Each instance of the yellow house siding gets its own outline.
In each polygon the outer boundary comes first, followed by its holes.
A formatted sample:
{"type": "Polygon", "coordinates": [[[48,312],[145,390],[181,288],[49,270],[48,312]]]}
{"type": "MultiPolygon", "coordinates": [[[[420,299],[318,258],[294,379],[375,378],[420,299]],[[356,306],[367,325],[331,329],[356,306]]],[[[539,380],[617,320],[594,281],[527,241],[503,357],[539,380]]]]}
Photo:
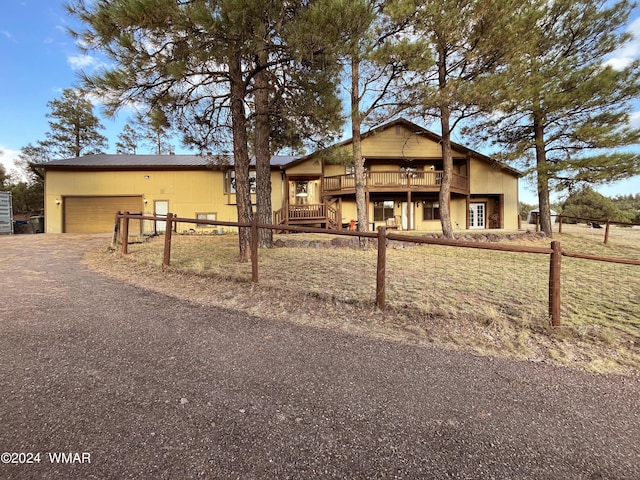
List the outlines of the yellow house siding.
{"type": "Polygon", "coordinates": [[[324,169],[324,175],[327,176],[332,176],[341,175],[345,174],[346,170],[346,169],[345,165],[344,165],[325,164],[324,169]]]}
{"type": "Polygon", "coordinates": [[[412,132],[403,126],[397,125],[397,126],[381,131],[365,138],[362,142],[362,153],[364,157],[387,157],[391,158],[422,157],[441,157],[441,146],[430,140],[412,132]]]}
{"type": "MultiPolygon", "coordinates": [[[[363,139],[362,144],[362,153],[364,157],[413,158],[442,158],[442,149],[440,144],[401,125],[397,125],[390,128],[378,132],[363,139]]],[[[454,156],[464,156],[464,153],[454,151],[454,156]]]]}
{"type": "Polygon", "coordinates": [[[284,196],[286,195],[285,186],[284,182],[282,178],[282,173],[279,171],[271,171],[271,178],[272,192],[271,196],[272,200],[272,209],[274,212],[282,208],[284,196]]]}
{"type": "MultiPolygon", "coordinates": [[[[517,215],[518,209],[518,178],[501,168],[497,168],[483,161],[473,158],[470,163],[471,167],[470,182],[470,189],[473,196],[485,194],[490,195],[504,195],[504,212],[503,225],[505,230],[516,230],[518,227],[517,215]]],[[[483,201],[480,197],[474,197],[471,201],[483,201]]],[[[493,213],[493,206],[488,204],[489,210],[489,214],[493,213]]]]}
{"type": "Polygon", "coordinates": [[[286,170],[287,175],[316,175],[320,176],[322,173],[322,168],[321,161],[314,157],[315,158],[310,158],[298,164],[288,168],[286,170]]]}
{"type": "MultiPolygon", "coordinates": [[[[421,201],[414,201],[411,213],[413,220],[415,230],[431,232],[441,232],[442,229],[440,220],[423,220],[423,206],[421,201]]],[[[466,199],[462,198],[455,198],[451,200],[450,205],[452,224],[454,231],[466,229],[466,199]]],[[[347,224],[351,220],[357,218],[355,202],[351,200],[343,201],[342,208],[342,220],[343,224],[347,224]]],[[[393,211],[394,217],[401,217],[402,211],[402,207],[397,205],[406,202],[406,197],[396,196],[390,196],[388,200],[393,199],[394,204],[393,211]]],[[[369,207],[369,225],[373,224],[375,229],[380,226],[386,226],[386,221],[374,221],[374,202],[370,202],[369,207]]]]}
{"type": "Polygon", "coordinates": [[[515,186],[517,192],[517,178],[498,167],[494,167],[486,162],[473,158],[471,159],[470,188],[472,194],[483,194],[481,193],[493,194],[505,192],[515,186]]]}
{"type": "Polygon", "coordinates": [[[236,206],[228,204],[228,197],[223,191],[223,172],[213,171],[71,171],[48,170],[46,176],[45,220],[47,232],[60,233],[63,229],[63,204],[65,196],[104,196],[137,195],[143,196],[146,201],[144,206],[146,214],[153,214],[154,201],[159,200],[169,201],[169,211],[179,216],[193,218],[198,213],[216,213],[219,221],[236,221],[236,206]],[[56,205],[56,199],[61,203],[56,205]]]}
{"type": "Polygon", "coordinates": [[[511,187],[510,194],[504,194],[504,228],[510,230],[517,230],[519,225],[519,201],[518,194],[517,179],[514,179],[515,187],[511,187]],[[515,189],[515,193],[511,190],[515,189]]]}
{"type": "Polygon", "coordinates": [[[342,223],[344,224],[348,223],[352,220],[357,219],[357,214],[355,201],[343,201],[342,206],[342,223]]]}

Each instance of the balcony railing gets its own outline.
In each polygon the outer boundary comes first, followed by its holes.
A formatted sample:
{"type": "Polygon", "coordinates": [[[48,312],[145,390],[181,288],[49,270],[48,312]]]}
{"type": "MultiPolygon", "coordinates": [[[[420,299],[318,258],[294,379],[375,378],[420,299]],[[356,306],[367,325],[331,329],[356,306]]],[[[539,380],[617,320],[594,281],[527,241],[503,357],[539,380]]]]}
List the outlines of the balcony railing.
{"type": "Polygon", "coordinates": [[[289,215],[289,219],[321,219],[325,218],[326,214],[326,206],[323,204],[309,204],[305,205],[289,205],[288,210],[289,215]]]}
{"type": "Polygon", "coordinates": [[[340,229],[340,219],[337,210],[330,205],[326,204],[308,204],[306,205],[288,205],[274,212],[274,224],[293,223],[298,223],[313,222],[326,223],[327,228],[332,229],[340,229]]]}
{"type": "MultiPolygon", "coordinates": [[[[417,190],[426,190],[435,191],[439,189],[442,182],[443,171],[415,171],[411,172],[393,171],[375,171],[366,173],[366,186],[370,191],[374,191],[378,190],[385,191],[392,189],[404,190],[408,189],[417,190]]],[[[327,177],[324,178],[324,192],[332,192],[355,190],[355,176],[351,174],[340,175],[327,177]]],[[[453,173],[451,188],[454,190],[468,192],[469,188],[469,181],[468,177],[453,173]]]]}

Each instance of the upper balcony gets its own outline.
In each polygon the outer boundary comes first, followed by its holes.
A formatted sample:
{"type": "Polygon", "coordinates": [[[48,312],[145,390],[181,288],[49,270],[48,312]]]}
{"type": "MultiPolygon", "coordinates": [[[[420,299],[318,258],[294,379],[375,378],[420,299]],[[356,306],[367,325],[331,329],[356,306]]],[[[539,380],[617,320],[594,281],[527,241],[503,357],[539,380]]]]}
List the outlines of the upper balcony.
{"type": "MultiPolygon", "coordinates": [[[[444,172],[435,170],[406,172],[397,171],[366,171],[366,189],[370,192],[403,192],[407,191],[420,192],[439,192],[444,172]]],[[[355,194],[355,176],[351,174],[341,175],[324,177],[323,186],[324,194],[333,195],[355,194]]],[[[451,193],[469,194],[470,190],[469,183],[469,177],[454,173],[451,185],[451,193]]]]}

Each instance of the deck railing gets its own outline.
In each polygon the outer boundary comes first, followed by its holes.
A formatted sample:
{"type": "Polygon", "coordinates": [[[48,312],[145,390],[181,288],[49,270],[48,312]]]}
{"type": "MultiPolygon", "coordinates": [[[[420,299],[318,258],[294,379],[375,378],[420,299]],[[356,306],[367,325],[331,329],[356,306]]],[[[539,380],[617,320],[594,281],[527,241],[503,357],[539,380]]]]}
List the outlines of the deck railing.
{"type": "Polygon", "coordinates": [[[325,204],[310,204],[306,205],[290,205],[274,212],[274,224],[283,224],[289,221],[305,221],[307,220],[321,222],[327,222],[329,228],[334,229],[338,229],[340,225],[338,215],[338,211],[334,208],[325,204]]]}
{"type": "Polygon", "coordinates": [[[289,219],[324,219],[326,216],[326,206],[323,204],[307,204],[305,205],[289,205],[288,209],[289,211],[289,219]]]}
{"type": "MultiPolygon", "coordinates": [[[[444,171],[413,171],[409,172],[397,171],[377,171],[367,172],[365,177],[367,189],[375,191],[377,188],[386,189],[391,188],[406,189],[439,188],[442,182],[444,171]]],[[[355,189],[355,177],[352,173],[342,175],[330,176],[324,178],[324,191],[334,191],[351,190],[355,189]]],[[[469,191],[469,181],[468,177],[454,173],[452,179],[452,188],[464,191],[469,191]]]]}

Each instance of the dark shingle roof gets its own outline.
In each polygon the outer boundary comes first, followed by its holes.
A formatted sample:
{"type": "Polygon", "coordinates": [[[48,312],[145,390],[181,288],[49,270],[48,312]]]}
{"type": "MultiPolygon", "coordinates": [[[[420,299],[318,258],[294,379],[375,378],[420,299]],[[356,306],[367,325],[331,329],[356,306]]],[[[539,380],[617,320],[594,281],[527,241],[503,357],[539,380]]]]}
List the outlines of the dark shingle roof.
{"type": "MultiPolygon", "coordinates": [[[[233,165],[233,157],[218,155],[143,155],[121,154],[96,154],[74,158],[52,161],[40,165],[46,168],[91,168],[102,169],[115,168],[122,169],[155,168],[173,168],[194,169],[222,167],[233,165]]],[[[297,156],[272,156],[271,167],[283,166],[297,159],[297,156]]],[[[252,158],[251,164],[255,166],[255,158],[252,158]]]]}

